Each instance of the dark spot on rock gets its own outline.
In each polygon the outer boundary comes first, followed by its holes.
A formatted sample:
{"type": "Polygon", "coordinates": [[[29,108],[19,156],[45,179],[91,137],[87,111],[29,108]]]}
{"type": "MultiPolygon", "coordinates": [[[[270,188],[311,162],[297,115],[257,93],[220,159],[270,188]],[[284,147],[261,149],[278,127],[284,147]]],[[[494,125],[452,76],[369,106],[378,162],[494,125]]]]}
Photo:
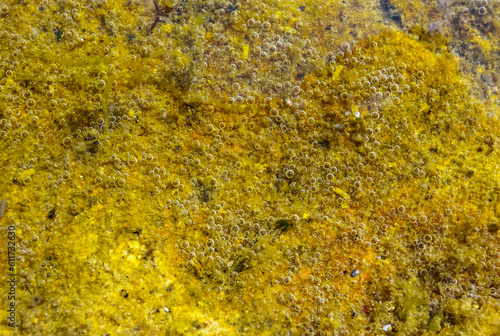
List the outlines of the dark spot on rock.
{"type": "Polygon", "coordinates": [[[60,41],[63,35],[63,30],[58,27],[56,29],[56,34],[57,42],[61,42],[60,41]]]}
{"type": "Polygon", "coordinates": [[[498,224],[494,223],[488,226],[488,231],[493,234],[497,232],[498,232],[499,228],[498,224]]]}
{"type": "Polygon", "coordinates": [[[85,138],[83,139],[86,141],[90,141],[95,140],[95,136],[91,134],[87,134],[85,138]]]}
{"type": "Polygon", "coordinates": [[[97,152],[98,146],[100,145],[99,141],[93,141],[89,146],[87,150],[88,152],[93,154],[97,152]]]}
{"type": "Polygon", "coordinates": [[[296,78],[298,80],[302,80],[305,76],[307,74],[303,73],[297,73],[296,78]]]}
{"type": "Polygon", "coordinates": [[[328,139],[324,139],[319,142],[319,146],[323,149],[329,149],[330,147],[330,141],[328,139]]]}
{"type": "Polygon", "coordinates": [[[205,203],[208,203],[210,199],[210,192],[206,189],[202,189],[200,195],[200,200],[205,203]]]}
{"type": "Polygon", "coordinates": [[[402,22],[400,14],[395,11],[397,9],[390,2],[390,0],[380,0],[379,2],[381,9],[384,14],[385,17],[393,21],[399,25],[400,26],[402,26],[402,22]]]}
{"type": "Polygon", "coordinates": [[[294,224],[290,221],[284,219],[280,219],[276,221],[275,226],[277,230],[281,230],[281,232],[285,232],[289,230],[293,225],[294,224]]]}
{"type": "Polygon", "coordinates": [[[452,326],[456,325],[457,324],[457,320],[454,314],[453,314],[449,312],[445,312],[443,313],[445,322],[452,326]]]}
{"type": "Polygon", "coordinates": [[[248,258],[245,258],[239,262],[235,267],[233,270],[235,272],[240,273],[245,270],[249,268],[248,258]]]}

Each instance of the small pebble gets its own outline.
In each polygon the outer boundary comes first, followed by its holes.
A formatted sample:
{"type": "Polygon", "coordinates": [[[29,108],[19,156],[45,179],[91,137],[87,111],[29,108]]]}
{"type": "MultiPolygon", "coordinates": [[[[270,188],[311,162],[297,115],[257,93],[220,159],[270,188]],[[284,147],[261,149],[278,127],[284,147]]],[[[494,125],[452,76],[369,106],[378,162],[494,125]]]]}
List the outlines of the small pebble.
{"type": "Polygon", "coordinates": [[[358,270],[353,270],[350,275],[352,278],[353,278],[360,274],[360,271],[358,270]]]}

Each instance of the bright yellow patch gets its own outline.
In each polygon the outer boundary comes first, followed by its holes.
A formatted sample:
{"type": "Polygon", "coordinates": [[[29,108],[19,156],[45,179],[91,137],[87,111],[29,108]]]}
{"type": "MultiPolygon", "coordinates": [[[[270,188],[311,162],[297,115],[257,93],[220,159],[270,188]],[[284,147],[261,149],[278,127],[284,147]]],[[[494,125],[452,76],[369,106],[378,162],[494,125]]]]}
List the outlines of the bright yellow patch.
{"type": "Polygon", "coordinates": [[[246,44],[244,46],[243,44],[242,58],[246,60],[247,58],[248,60],[249,50],[249,46],[250,45],[246,44]]]}

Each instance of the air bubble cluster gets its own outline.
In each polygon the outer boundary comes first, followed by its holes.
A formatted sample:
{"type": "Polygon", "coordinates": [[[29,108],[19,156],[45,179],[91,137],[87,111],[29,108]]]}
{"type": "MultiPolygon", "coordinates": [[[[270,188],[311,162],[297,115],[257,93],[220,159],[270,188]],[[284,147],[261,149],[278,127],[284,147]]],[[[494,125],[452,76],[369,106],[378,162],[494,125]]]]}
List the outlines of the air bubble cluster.
{"type": "Polygon", "coordinates": [[[498,316],[499,222],[498,187],[498,56],[496,52],[499,2],[487,1],[380,3],[380,8],[314,1],[306,4],[272,1],[88,1],[76,2],[0,5],[0,19],[9,29],[0,30],[0,133],[2,178],[0,191],[8,203],[2,220],[16,227],[19,264],[19,312],[26,334],[49,334],[61,329],[70,334],[115,334],[119,327],[152,334],[341,335],[396,333],[403,335],[467,331],[472,324],[479,334],[492,335],[498,316]]]}

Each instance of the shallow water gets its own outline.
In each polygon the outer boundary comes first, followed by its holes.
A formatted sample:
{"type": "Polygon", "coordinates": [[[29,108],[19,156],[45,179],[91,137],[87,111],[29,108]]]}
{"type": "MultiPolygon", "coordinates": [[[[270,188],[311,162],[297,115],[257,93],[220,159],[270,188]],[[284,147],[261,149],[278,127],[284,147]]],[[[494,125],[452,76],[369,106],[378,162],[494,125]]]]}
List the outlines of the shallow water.
{"type": "Polygon", "coordinates": [[[0,332],[7,335],[496,335],[500,333],[499,169],[499,1],[256,1],[46,1],[6,1],[0,5],[0,243],[3,280],[0,332]]]}

